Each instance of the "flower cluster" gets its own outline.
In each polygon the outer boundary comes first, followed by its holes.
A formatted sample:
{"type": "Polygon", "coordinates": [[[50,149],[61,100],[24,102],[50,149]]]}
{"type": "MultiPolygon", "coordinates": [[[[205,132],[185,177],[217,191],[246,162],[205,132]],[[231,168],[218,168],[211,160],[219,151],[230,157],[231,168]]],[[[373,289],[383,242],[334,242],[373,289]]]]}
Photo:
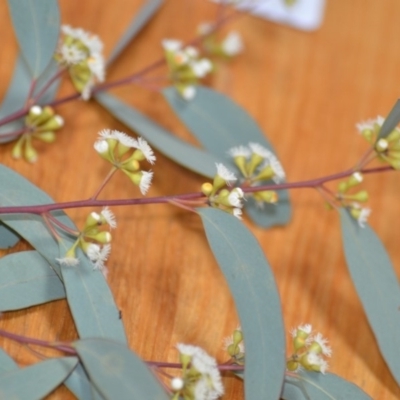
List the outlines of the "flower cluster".
{"type": "Polygon", "coordinates": [[[224,341],[224,346],[226,350],[234,362],[239,365],[244,365],[245,359],[245,349],[243,339],[243,334],[240,326],[233,331],[231,336],[227,337],[224,341]]]}
{"type": "Polygon", "coordinates": [[[144,171],[140,169],[140,161],[147,160],[150,164],[154,164],[156,158],[153,151],[145,140],[140,137],[136,139],[129,136],[124,133],[114,130],[105,129],[99,133],[99,137],[93,146],[100,156],[110,162],[115,168],[120,170],[128,176],[133,183],[139,187],[142,194],[146,194],[150,186],[153,175],[153,171],[144,171]]]}
{"type": "Polygon", "coordinates": [[[400,170],[400,129],[397,127],[384,137],[380,137],[380,131],[385,119],[379,115],[376,119],[367,120],[367,121],[359,123],[356,126],[360,133],[373,147],[376,155],[379,160],[387,163],[397,170],[400,170]]]}
{"type": "Polygon", "coordinates": [[[241,35],[236,31],[232,31],[227,34],[222,41],[218,41],[213,33],[213,28],[214,24],[206,22],[199,25],[198,31],[200,35],[204,36],[203,42],[203,46],[206,52],[212,55],[227,57],[231,58],[239,54],[244,50],[244,46],[241,35]]]}
{"type": "Polygon", "coordinates": [[[203,194],[208,197],[209,204],[213,207],[221,209],[232,214],[239,219],[241,218],[242,212],[244,194],[242,189],[238,187],[232,189],[228,188],[234,182],[237,180],[236,176],[223,165],[224,164],[216,163],[217,173],[212,184],[208,182],[203,184],[201,189],[203,194]]]}
{"type": "Polygon", "coordinates": [[[328,364],[324,357],[331,357],[332,351],[327,340],[320,333],[312,334],[312,326],[309,324],[305,324],[291,330],[291,334],[295,351],[287,361],[287,370],[296,372],[303,368],[310,371],[320,372],[325,373],[328,368],[328,364]]]}
{"type": "Polygon", "coordinates": [[[215,359],[210,356],[202,349],[196,346],[182,344],[178,344],[177,348],[180,354],[180,361],[182,364],[182,378],[174,378],[171,382],[171,387],[174,392],[173,400],[177,400],[182,397],[186,400],[216,400],[225,392],[222,384],[219,370],[215,359]]]}
{"type": "Polygon", "coordinates": [[[206,58],[200,58],[198,50],[192,46],[183,47],[182,42],[178,40],[168,39],[162,40],[162,42],[171,80],[177,90],[184,99],[188,100],[192,99],[195,95],[196,90],[195,87],[199,80],[203,78],[212,71],[213,67],[211,61],[206,58]]]}
{"type": "Polygon", "coordinates": [[[102,53],[103,44],[97,36],[78,28],[73,28],[67,25],[63,25],[61,29],[64,36],[55,55],[56,60],[62,65],[67,68],[75,88],[82,96],[83,100],[89,100],[92,89],[96,81],[103,82],[105,77],[105,65],[102,53]]]}
{"type": "Polygon", "coordinates": [[[36,151],[32,145],[32,138],[37,139],[47,143],[52,143],[55,139],[55,131],[63,127],[64,123],[63,118],[60,116],[55,114],[54,111],[51,107],[47,106],[43,108],[37,105],[33,105],[29,110],[28,114],[25,119],[26,132],[22,134],[16,143],[12,151],[12,156],[17,159],[24,157],[29,162],[35,162],[38,156],[36,151]]]}
{"type": "Polygon", "coordinates": [[[107,226],[111,229],[116,228],[116,222],[114,214],[106,207],[99,213],[95,212],[90,213],[86,220],[83,230],[78,234],[76,240],[63,258],[58,258],[57,260],[61,265],[74,266],[78,265],[79,261],[76,255],[76,251],[78,248],[82,249],[94,265],[94,269],[99,269],[105,276],[107,273],[107,269],[104,262],[107,260],[111,250],[111,246],[110,244],[112,237],[110,232],[99,229],[103,226],[107,226]]]}
{"type": "MultiPolygon", "coordinates": [[[[271,179],[277,183],[282,182],[285,178],[285,174],[282,165],[274,154],[268,149],[257,143],[249,143],[248,147],[243,145],[235,147],[229,150],[228,154],[232,157],[235,164],[243,176],[245,185],[254,186],[271,179]]],[[[278,200],[277,192],[268,190],[269,191],[261,191],[253,193],[253,197],[259,206],[262,207],[264,203],[276,203],[278,200]]]]}
{"type": "Polygon", "coordinates": [[[363,180],[363,175],[359,172],[354,172],[347,180],[339,182],[338,188],[338,192],[335,197],[340,201],[343,206],[348,208],[352,217],[356,219],[360,227],[364,228],[371,211],[369,208],[362,207],[359,203],[368,201],[369,196],[367,190],[361,190],[353,194],[349,194],[348,191],[353,188],[360,184],[363,180]]]}

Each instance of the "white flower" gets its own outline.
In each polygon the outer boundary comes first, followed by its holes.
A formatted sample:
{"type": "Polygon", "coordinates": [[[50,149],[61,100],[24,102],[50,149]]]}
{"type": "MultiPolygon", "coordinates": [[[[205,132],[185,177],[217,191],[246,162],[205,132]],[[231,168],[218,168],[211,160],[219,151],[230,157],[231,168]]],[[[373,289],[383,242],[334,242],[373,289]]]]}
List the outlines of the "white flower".
{"type": "Polygon", "coordinates": [[[233,210],[233,214],[236,218],[241,219],[242,219],[242,212],[241,208],[234,208],[233,210]]]}
{"type": "Polygon", "coordinates": [[[106,270],[105,262],[108,258],[111,250],[111,245],[107,244],[101,247],[98,245],[93,243],[88,246],[87,253],[88,258],[91,260],[94,265],[94,269],[98,269],[102,271],[104,273],[106,273],[107,269],[106,270]]]}
{"type": "Polygon", "coordinates": [[[101,214],[104,218],[106,221],[106,222],[110,227],[112,229],[116,228],[117,224],[114,213],[107,207],[104,207],[101,212],[101,214]]]}
{"type": "Polygon", "coordinates": [[[279,183],[285,179],[285,173],[281,164],[275,155],[268,149],[257,143],[249,143],[249,146],[252,152],[264,158],[265,162],[261,167],[261,169],[266,167],[269,164],[274,172],[274,176],[272,178],[274,182],[279,183]]]}
{"type": "Polygon", "coordinates": [[[307,354],[307,363],[311,366],[320,371],[321,373],[325,374],[328,368],[328,364],[322,357],[317,354],[311,352],[307,354]]]}
{"type": "Polygon", "coordinates": [[[94,148],[99,154],[103,154],[108,152],[109,148],[109,146],[106,140],[102,139],[98,140],[94,143],[94,148]]]}
{"type": "Polygon", "coordinates": [[[178,40],[172,39],[165,39],[160,43],[162,43],[162,47],[167,51],[175,52],[181,49],[182,45],[182,42],[178,40]]]}
{"type": "Polygon", "coordinates": [[[182,378],[176,377],[171,380],[171,386],[172,390],[177,391],[181,390],[184,386],[184,382],[182,378]]]}
{"type": "Polygon", "coordinates": [[[202,59],[192,62],[190,65],[191,68],[196,77],[201,78],[205,77],[212,69],[212,65],[211,61],[206,58],[202,58],[202,59]]]}
{"type": "Polygon", "coordinates": [[[245,157],[245,158],[249,157],[251,153],[250,149],[245,146],[241,146],[234,147],[229,150],[228,153],[231,157],[235,158],[236,157],[245,157]]]}
{"type": "Polygon", "coordinates": [[[88,60],[88,65],[90,70],[94,76],[99,82],[103,82],[105,78],[104,61],[104,60],[101,54],[95,54],[97,55],[92,55],[88,60]]]}
{"type": "Polygon", "coordinates": [[[184,50],[188,57],[193,58],[193,59],[198,57],[199,56],[199,52],[198,52],[197,48],[196,48],[192,46],[187,46],[184,50]]]}
{"type": "Polygon", "coordinates": [[[99,37],[89,32],[87,32],[80,28],[73,28],[68,25],[62,25],[61,29],[65,36],[69,36],[74,39],[81,41],[87,48],[91,54],[101,52],[103,48],[103,45],[99,37]]]}
{"type": "Polygon", "coordinates": [[[225,179],[226,184],[231,185],[237,179],[233,172],[229,171],[222,163],[216,163],[217,171],[217,175],[219,175],[224,181],[225,179]]]}
{"type": "Polygon", "coordinates": [[[83,61],[87,58],[87,54],[83,51],[78,48],[79,47],[64,44],[60,46],[59,52],[61,57],[64,62],[68,65],[73,65],[78,64],[83,61]]]}
{"type": "Polygon", "coordinates": [[[60,265],[69,266],[75,266],[79,264],[79,260],[77,258],[73,257],[66,257],[62,258],[56,258],[56,260],[60,265]]]}
{"type": "Polygon", "coordinates": [[[100,130],[99,134],[101,138],[106,139],[114,139],[118,141],[123,145],[127,147],[134,148],[138,148],[138,144],[137,140],[133,138],[122,132],[115,130],[105,129],[101,131],[100,130]]]}
{"type": "Polygon", "coordinates": [[[139,186],[140,190],[143,195],[145,195],[150,187],[153,175],[153,172],[151,171],[141,171],[142,175],[139,186]]]}
{"type": "Polygon", "coordinates": [[[180,353],[191,357],[191,366],[202,375],[195,384],[194,393],[194,400],[214,400],[221,396],[224,392],[224,391],[219,370],[215,359],[207,354],[204,350],[196,346],[182,344],[178,344],[177,347],[180,353]]]}
{"type": "Polygon", "coordinates": [[[241,37],[239,33],[235,31],[231,31],[226,37],[221,44],[222,49],[225,54],[229,56],[233,56],[239,54],[243,49],[244,48],[243,43],[241,37]]]}
{"type": "Polygon", "coordinates": [[[151,148],[148,144],[147,141],[140,137],[139,137],[137,141],[137,148],[142,152],[146,159],[150,164],[154,164],[156,158],[151,148]]]}
{"type": "Polygon", "coordinates": [[[384,122],[385,119],[381,116],[378,116],[374,119],[370,119],[356,124],[356,127],[361,134],[364,130],[374,130],[374,125],[377,124],[380,126],[382,126],[384,122]]]}
{"type": "Polygon", "coordinates": [[[292,337],[296,337],[298,333],[298,331],[301,331],[307,334],[308,336],[312,331],[312,325],[310,324],[302,324],[304,325],[299,325],[298,327],[291,329],[290,334],[291,332],[292,337]]]}
{"type": "Polygon", "coordinates": [[[191,85],[188,85],[183,89],[181,93],[183,98],[186,100],[190,100],[193,99],[196,93],[196,89],[195,86],[191,85]]]}
{"type": "Polygon", "coordinates": [[[363,228],[364,228],[371,213],[371,209],[369,208],[361,208],[359,216],[357,220],[360,227],[363,228]]]}
{"type": "Polygon", "coordinates": [[[239,208],[242,208],[243,204],[242,205],[242,200],[244,196],[243,190],[240,188],[236,188],[232,190],[228,196],[228,200],[231,206],[239,208]]]}
{"type": "Polygon", "coordinates": [[[316,342],[321,349],[322,354],[328,357],[330,357],[332,353],[332,349],[331,348],[328,344],[328,340],[321,335],[323,334],[318,333],[311,338],[310,337],[310,342],[316,342]]]}

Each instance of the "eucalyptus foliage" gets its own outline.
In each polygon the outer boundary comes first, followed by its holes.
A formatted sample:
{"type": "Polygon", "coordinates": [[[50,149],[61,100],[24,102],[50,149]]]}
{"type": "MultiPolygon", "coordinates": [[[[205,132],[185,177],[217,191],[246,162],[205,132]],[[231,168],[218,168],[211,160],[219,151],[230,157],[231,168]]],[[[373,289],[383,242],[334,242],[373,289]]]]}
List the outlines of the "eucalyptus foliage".
{"type": "MultiPolygon", "coordinates": [[[[11,248],[23,237],[35,250],[9,254],[0,259],[0,311],[6,312],[66,298],[80,339],[72,343],[39,343],[66,352],[68,356],[41,361],[22,369],[0,348],[0,398],[41,399],[63,382],[78,399],[178,399],[191,400],[216,398],[214,394],[198,398],[190,384],[200,382],[211,393],[218,385],[196,365],[194,354],[199,354],[205,363],[215,367],[213,359],[191,346],[185,348],[190,354],[181,353],[181,363],[186,379],[177,378],[171,391],[157,380],[152,369],[129,348],[124,326],[110,288],[103,274],[80,247],[75,253],[78,266],[67,265],[65,256],[78,241],[71,233],[77,230],[75,223],[53,202],[52,197],[11,169],[0,164],[0,249],[11,248]],[[66,230],[56,238],[47,218],[66,230]],[[14,213],[1,211],[6,207],[24,207],[31,211],[14,213]],[[47,207],[50,211],[44,212],[29,206],[47,207]]],[[[166,43],[167,64],[182,81],[176,81],[162,92],[171,108],[199,142],[200,146],[192,146],[165,129],[160,122],[153,120],[105,90],[93,90],[93,98],[130,129],[146,139],[163,154],[182,166],[214,181],[202,188],[208,206],[195,209],[202,222],[206,239],[224,276],[236,306],[241,325],[235,335],[243,334],[243,358],[237,358],[239,338],[230,354],[235,362],[236,374],[243,379],[246,400],[363,399],[369,398],[360,388],[335,375],[318,372],[306,359],[302,365],[308,370],[287,372],[285,332],[281,302],[272,269],[254,235],[238,218],[230,204],[218,208],[216,198],[219,190],[241,197],[245,195],[240,187],[230,188],[229,179],[225,179],[225,187],[217,185],[222,162],[231,169],[241,170],[229,152],[232,148],[254,144],[263,148],[267,154],[274,153],[273,147],[262,130],[243,108],[225,96],[211,89],[196,85],[196,96],[189,101],[185,96],[192,96],[192,83],[198,81],[177,65],[169,46],[178,44],[166,43]]],[[[339,211],[342,227],[343,246],[351,277],[382,354],[396,380],[400,384],[400,321],[398,313],[400,298],[398,282],[389,258],[381,241],[369,226],[359,227],[366,221],[354,219],[361,211],[343,202],[339,211]]],[[[22,108],[30,92],[44,108],[55,98],[58,82],[48,82],[59,68],[53,57],[59,41],[60,25],[59,7],[55,0],[8,0],[10,14],[20,50],[13,77],[0,109],[1,119],[18,114],[0,128],[0,143],[14,140],[9,131],[23,129],[28,109],[22,108]]],[[[284,182],[279,186],[268,177],[257,184],[274,194],[277,188],[279,199],[277,204],[267,203],[263,209],[252,197],[245,205],[245,210],[254,222],[264,228],[289,223],[291,213],[288,192],[284,182]]],[[[107,65],[117,60],[125,48],[146,25],[163,4],[162,0],[146,1],[110,55],[107,65]]],[[[119,165],[112,157],[116,141],[114,133],[103,132],[96,149],[102,157],[127,174],[131,172],[125,164],[119,165]]],[[[400,106],[397,102],[377,134],[375,140],[397,137],[393,132],[400,119],[400,106]]],[[[87,75],[91,60],[89,56],[78,65],[79,78],[87,75]]],[[[186,198],[176,196],[173,201],[187,207],[186,198]]],[[[257,186],[244,187],[248,196],[257,191],[257,186]]],[[[132,158],[136,163],[146,157],[133,154],[132,158]]],[[[342,194],[353,182],[344,183],[342,194]]],[[[23,343],[30,343],[28,338],[17,337],[23,343]]],[[[296,347],[298,332],[292,335],[296,347]]],[[[191,57],[197,60],[195,51],[191,50],[191,57]]],[[[317,336],[323,348],[324,340],[317,336]]],[[[118,151],[126,151],[121,144],[118,151]]]]}

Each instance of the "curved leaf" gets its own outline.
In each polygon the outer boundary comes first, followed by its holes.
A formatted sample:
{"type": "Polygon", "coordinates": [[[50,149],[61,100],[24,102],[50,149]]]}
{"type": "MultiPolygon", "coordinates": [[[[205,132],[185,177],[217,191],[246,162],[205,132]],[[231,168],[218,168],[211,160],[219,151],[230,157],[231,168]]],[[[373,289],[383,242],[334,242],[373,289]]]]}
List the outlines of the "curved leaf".
{"type": "Polygon", "coordinates": [[[78,363],[75,368],[64,382],[68,389],[75,395],[77,399],[82,400],[105,400],[97,391],[93,385],[90,381],[81,363],[78,363]]]}
{"type": "MultiPolygon", "coordinates": [[[[16,63],[12,79],[0,108],[0,119],[8,116],[15,112],[19,111],[24,105],[29,94],[32,80],[25,62],[21,56],[19,56],[16,63]]],[[[19,130],[24,127],[24,118],[21,118],[1,126],[0,127],[0,143],[5,143],[15,140],[4,135],[19,130]]],[[[58,66],[55,60],[52,60],[49,65],[36,82],[35,89],[32,96],[38,95],[41,90],[50,78],[57,72],[58,66]]],[[[52,83],[45,93],[37,102],[39,104],[49,104],[54,98],[60,82],[59,80],[52,83]]]]}
{"type": "Polygon", "coordinates": [[[383,138],[389,135],[398,124],[400,121],[400,100],[397,100],[397,101],[388,115],[385,119],[385,120],[380,130],[378,135],[377,140],[380,138],[383,138]]]}
{"type": "Polygon", "coordinates": [[[368,400],[373,400],[363,390],[354,384],[334,374],[325,374],[302,371],[297,374],[298,377],[286,376],[282,394],[281,397],[284,400],[368,400]]]}
{"type": "Polygon", "coordinates": [[[347,264],[350,274],[376,339],[382,355],[399,385],[400,383],[400,318],[399,314],[400,300],[400,293],[399,284],[388,255],[380,240],[370,227],[360,228],[346,209],[340,209],[341,224],[344,250],[347,264]]]}
{"type": "Polygon", "coordinates": [[[77,357],[66,357],[62,358],[56,358],[44,361],[22,369],[12,370],[4,373],[0,375],[0,399],[11,399],[38,400],[42,399],[59,385],[71,373],[78,361],[77,357]]]}
{"type": "MultiPolygon", "coordinates": [[[[79,333],[83,336],[100,336],[109,337],[122,342],[126,341],[122,320],[119,319],[119,312],[115,304],[111,291],[104,278],[99,271],[93,271],[93,266],[85,256],[80,255],[80,265],[76,267],[65,267],[61,270],[55,258],[63,257],[71,243],[71,239],[63,238],[60,243],[61,249],[51,234],[40,216],[31,214],[0,214],[0,219],[28,241],[49,263],[64,282],[67,300],[79,333]]],[[[11,205],[17,206],[33,204],[44,204],[53,203],[52,199],[45,193],[21,176],[7,167],[0,165],[0,181],[2,185],[0,193],[0,206],[11,205]]],[[[77,229],[72,222],[62,211],[53,213],[61,223],[71,228],[77,229]]]]}
{"type": "Polygon", "coordinates": [[[51,268],[46,260],[37,251],[25,251],[23,252],[10,254],[0,259],[0,311],[7,311],[20,309],[40,304],[59,299],[65,298],[65,294],[64,287],[56,273],[51,268]]]}
{"type": "Polygon", "coordinates": [[[162,4],[164,0],[147,0],[140,10],[134,17],[128,28],[113,49],[107,61],[107,66],[114,62],[116,58],[120,55],[129,43],[143,28],[158,10],[162,4]]]}
{"type": "Polygon", "coordinates": [[[235,302],[239,316],[244,337],[246,352],[245,381],[245,396],[247,400],[275,400],[279,398],[283,383],[285,368],[285,336],[280,299],[271,269],[257,241],[250,231],[236,218],[220,210],[209,208],[203,208],[197,210],[202,219],[208,242],[221,269],[225,276],[235,302]]]}
{"type": "Polygon", "coordinates": [[[168,400],[170,398],[143,361],[138,358],[129,348],[118,343],[103,339],[86,339],[75,342],[75,347],[83,364],[85,369],[91,380],[105,399],[136,400],[150,399],[159,400],[168,400]]]}
{"type": "MultiPolygon", "coordinates": [[[[245,110],[226,96],[213,90],[199,86],[196,90],[196,95],[193,100],[187,101],[181,98],[173,87],[168,88],[163,91],[164,96],[174,111],[191,132],[200,142],[206,150],[213,154],[229,167],[236,169],[231,156],[228,155],[228,150],[235,146],[246,145],[250,142],[258,143],[276,153],[272,146],[256,123],[245,110]]],[[[245,207],[253,221],[259,225],[265,227],[285,224],[290,220],[291,212],[288,190],[279,190],[279,202],[275,204],[265,204],[263,209],[258,208],[254,201],[249,201],[245,207]]]]}
{"type": "Polygon", "coordinates": [[[19,242],[20,238],[13,230],[7,227],[7,226],[0,222],[0,249],[8,249],[12,247],[19,242]]]}
{"type": "Polygon", "coordinates": [[[34,79],[38,78],[48,65],[55,51],[57,45],[60,27],[60,16],[57,0],[8,0],[11,17],[20,48],[24,58],[30,68],[31,74],[34,79]]]}
{"type": "Polygon", "coordinates": [[[18,369],[18,366],[12,358],[0,348],[0,376],[4,373],[8,371],[10,371],[18,369]]]}
{"type": "Polygon", "coordinates": [[[104,92],[95,94],[95,99],[111,113],[128,127],[143,137],[148,141],[159,151],[179,164],[203,176],[213,177],[216,172],[215,167],[215,163],[221,161],[211,154],[192,146],[172,135],[162,127],[130,106],[113,96],[104,92]]]}
{"type": "MultiPolygon", "coordinates": [[[[99,270],[93,270],[93,265],[87,257],[79,250],[78,253],[79,264],[75,267],[61,265],[61,271],[69,306],[75,322],[80,338],[99,337],[113,339],[122,343],[126,343],[126,337],[122,321],[119,317],[119,311],[116,307],[111,291],[102,274],[99,270]]],[[[60,249],[61,258],[65,253],[73,243],[72,239],[65,239],[61,242],[60,249]]]]}

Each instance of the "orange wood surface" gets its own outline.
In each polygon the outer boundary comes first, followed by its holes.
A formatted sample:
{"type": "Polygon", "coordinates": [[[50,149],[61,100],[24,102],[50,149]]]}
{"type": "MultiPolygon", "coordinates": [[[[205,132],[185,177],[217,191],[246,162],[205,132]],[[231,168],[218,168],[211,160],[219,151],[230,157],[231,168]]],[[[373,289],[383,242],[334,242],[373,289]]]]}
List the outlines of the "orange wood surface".
{"type": "MultiPolygon", "coordinates": [[[[243,35],[246,47],[245,53],[229,63],[218,62],[216,72],[207,82],[213,88],[232,97],[254,117],[275,146],[291,182],[326,175],[343,170],[355,164],[367,147],[355,128],[355,122],[388,113],[400,93],[400,3],[396,0],[328,0],[323,27],[314,32],[304,32],[252,17],[241,18],[229,24],[243,35]]],[[[120,207],[114,209],[119,225],[115,231],[113,249],[108,264],[110,272],[108,280],[118,306],[121,310],[131,348],[145,359],[177,362],[176,342],[198,344],[222,361],[226,359],[221,342],[239,323],[227,285],[208,247],[199,218],[193,214],[167,205],[151,205],[141,207],[120,207]]],[[[333,350],[330,370],[362,387],[373,399],[400,399],[400,391],[381,357],[346,268],[342,250],[337,212],[325,210],[323,199],[313,190],[297,189],[291,192],[294,210],[292,221],[287,227],[262,230],[245,220],[260,242],[273,268],[281,297],[286,330],[301,323],[308,322],[330,339],[333,350]]],[[[109,169],[93,149],[93,143],[100,128],[128,130],[94,102],[75,101],[56,108],[67,122],[53,145],[38,145],[39,158],[34,166],[11,158],[12,143],[0,147],[0,161],[23,175],[59,201],[89,198],[109,169]]],[[[164,38],[192,39],[198,23],[215,18],[217,6],[205,0],[166,0],[163,8],[107,72],[107,80],[113,80],[139,70],[162,56],[160,41],[164,38]]],[[[78,2],[63,0],[61,6],[63,23],[82,27],[101,36],[108,54],[144,0],[87,0],[78,2]]],[[[391,173],[368,176],[364,185],[371,195],[369,206],[374,210],[369,221],[383,241],[399,274],[400,268],[399,227],[399,174],[391,173]]],[[[66,301],[57,301],[46,305],[4,314],[0,320],[0,328],[24,335],[49,340],[74,340],[77,336],[66,301]]],[[[180,137],[196,143],[166,105],[161,95],[133,84],[112,91],[153,118],[180,137]]],[[[197,191],[204,180],[157,153],[154,182],[147,196],[167,195],[197,191]]],[[[18,51],[4,0],[0,3],[2,60],[0,64],[0,97],[5,93],[18,51]]],[[[116,173],[101,198],[139,197],[138,189],[128,184],[125,176],[116,173]]],[[[38,361],[37,356],[24,346],[0,338],[0,345],[22,366],[38,361]]],[[[226,391],[224,399],[243,400],[243,385],[239,380],[229,377],[224,380],[226,391]]],[[[82,227],[88,210],[71,210],[67,213],[82,227]]],[[[47,398],[52,399],[69,399],[73,397],[62,387],[47,398]]],[[[59,96],[72,93],[72,85],[64,83],[59,96]]],[[[8,252],[30,248],[24,243],[20,243],[8,252]]],[[[162,68],[156,76],[164,76],[166,71],[162,68]]]]}

